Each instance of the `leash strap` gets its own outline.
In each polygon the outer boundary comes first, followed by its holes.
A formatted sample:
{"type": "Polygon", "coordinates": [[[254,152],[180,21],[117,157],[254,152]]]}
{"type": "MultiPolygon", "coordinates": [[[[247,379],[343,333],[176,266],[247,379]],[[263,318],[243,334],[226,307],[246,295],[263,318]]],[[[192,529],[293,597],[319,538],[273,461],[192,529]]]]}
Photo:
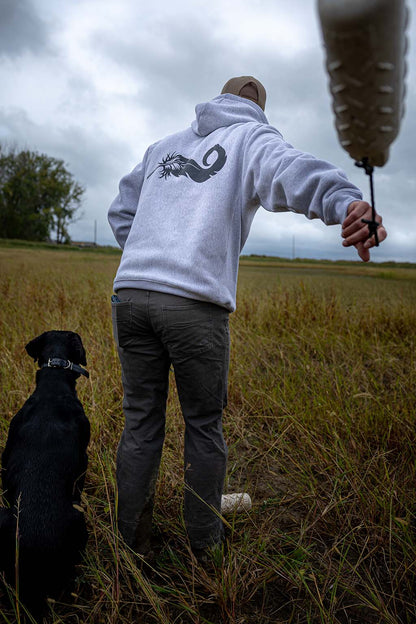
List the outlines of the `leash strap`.
{"type": "Polygon", "coordinates": [[[375,240],[375,246],[379,246],[378,232],[377,229],[380,225],[375,219],[376,213],[375,208],[374,185],[373,179],[374,167],[370,165],[367,156],[360,161],[356,161],[355,164],[356,166],[364,169],[366,174],[369,176],[370,184],[371,205],[372,209],[372,216],[371,220],[367,219],[362,219],[361,222],[368,224],[369,234],[368,238],[371,238],[374,234],[375,240]]]}

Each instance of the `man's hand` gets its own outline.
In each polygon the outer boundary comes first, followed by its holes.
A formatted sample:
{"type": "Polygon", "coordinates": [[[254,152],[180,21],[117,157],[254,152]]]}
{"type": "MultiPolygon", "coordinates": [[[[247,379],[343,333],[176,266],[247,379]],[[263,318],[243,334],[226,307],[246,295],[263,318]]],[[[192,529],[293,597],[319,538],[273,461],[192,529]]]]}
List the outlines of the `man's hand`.
{"type": "MultiPolygon", "coordinates": [[[[368,238],[369,234],[369,229],[367,224],[362,222],[362,219],[372,220],[372,209],[369,203],[362,201],[354,201],[349,206],[347,212],[347,216],[342,224],[342,236],[345,240],[343,242],[343,246],[347,247],[353,245],[355,246],[360,257],[365,262],[370,261],[370,253],[369,249],[375,245],[375,237],[368,238]]],[[[380,243],[386,238],[387,234],[386,230],[382,225],[382,217],[376,213],[375,220],[380,224],[377,229],[378,239],[380,243]]]]}

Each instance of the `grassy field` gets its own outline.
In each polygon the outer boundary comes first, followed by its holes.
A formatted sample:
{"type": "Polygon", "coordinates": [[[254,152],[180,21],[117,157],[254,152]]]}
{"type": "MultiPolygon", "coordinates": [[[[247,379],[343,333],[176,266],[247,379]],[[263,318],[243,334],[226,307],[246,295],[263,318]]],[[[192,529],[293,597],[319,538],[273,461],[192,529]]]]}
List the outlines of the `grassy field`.
{"type": "MultiPolygon", "coordinates": [[[[115,452],[122,426],[120,370],[111,332],[110,297],[119,255],[94,251],[72,251],[0,246],[0,382],[1,388],[0,453],[4,446],[10,419],[33,390],[35,367],[23,348],[28,341],[47,329],[71,329],[81,334],[86,349],[90,379],[78,380],[78,393],[92,426],[88,471],[83,501],[90,535],[85,560],[79,568],[75,591],[61,603],[51,604],[51,621],[59,623],[267,624],[346,623],[414,624],[416,620],[415,453],[415,414],[416,266],[291,262],[246,258],[241,263],[237,311],[231,316],[232,349],[228,406],[223,423],[229,448],[227,491],[248,491],[254,501],[251,511],[226,518],[228,549],[222,565],[210,570],[198,564],[190,554],[181,512],[183,425],[172,377],[166,440],[156,501],[155,526],[159,544],[153,564],[138,569],[114,532],[115,452]]],[[[14,608],[7,606],[5,591],[1,590],[0,622],[15,622],[14,608]]]]}

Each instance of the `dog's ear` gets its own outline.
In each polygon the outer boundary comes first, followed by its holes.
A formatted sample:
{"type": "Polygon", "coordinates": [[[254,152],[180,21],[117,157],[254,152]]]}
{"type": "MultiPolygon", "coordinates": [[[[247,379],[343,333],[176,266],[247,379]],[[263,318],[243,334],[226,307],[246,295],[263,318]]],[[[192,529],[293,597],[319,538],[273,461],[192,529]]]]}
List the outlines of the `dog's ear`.
{"type": "Polygon", "coordinates": [[[46,333],[44,333],[39,336],[35,338],[28,343],[25,348],[29,356],[33,358],[35,362],[38,360],[41,355],[45,342],[45,337],[46,333]]]}
{"type": "Polygon", "coordinates": [[[86,359],[86,353],[84,348],[80,336],[76,333],[71,334],[71,347],[74,351],[74,356],[72,356],[74,361],[75,362],[85,366],[87,364],[86,359]]]}

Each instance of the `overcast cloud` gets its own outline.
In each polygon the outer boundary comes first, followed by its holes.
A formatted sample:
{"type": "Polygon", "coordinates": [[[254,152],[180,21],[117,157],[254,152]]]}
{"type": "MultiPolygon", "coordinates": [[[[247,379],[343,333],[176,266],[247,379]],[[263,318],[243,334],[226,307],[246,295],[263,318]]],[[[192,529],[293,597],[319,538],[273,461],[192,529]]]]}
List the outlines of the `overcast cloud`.
{"type": "MultiPolygon", "coordinates": [[[[140,161],[148,144],[191,124],[196,104],[216,96],[227,79],[234,75],[251,74],[261,79],[268,93],[266,112],[270,122],[296,147],[326,159],[341,167],[369,200],[368,180],[339,145],[333,123],[321,38],[314,0],[293,0],[286,2],[271,0],[183,0],[180,4],[169,2],[150,3],[137,0],[0,0],[0,142],[45,153],[64,160],[76,179],[86,188],[82,218],[69,229],[74,240],[93,240],[95,220],[100,244],[116,244],[106,220],[108,207],[117,192],[119,179],[140,161]]],[[[386,167],[375,170],[376,204],[389,232],[388,239],[371,255],[374,260],[416,261],[416,85],[415,18],[409,29],[410,46],[406,114],[386,167]]],[[[294,243],[296,255],[303,257],[356,259],[355,251],[342,249],[339,226],[330,227],[294,214],[272,214],[259,210],[244,252],[292,257],[294,243]]]]}

